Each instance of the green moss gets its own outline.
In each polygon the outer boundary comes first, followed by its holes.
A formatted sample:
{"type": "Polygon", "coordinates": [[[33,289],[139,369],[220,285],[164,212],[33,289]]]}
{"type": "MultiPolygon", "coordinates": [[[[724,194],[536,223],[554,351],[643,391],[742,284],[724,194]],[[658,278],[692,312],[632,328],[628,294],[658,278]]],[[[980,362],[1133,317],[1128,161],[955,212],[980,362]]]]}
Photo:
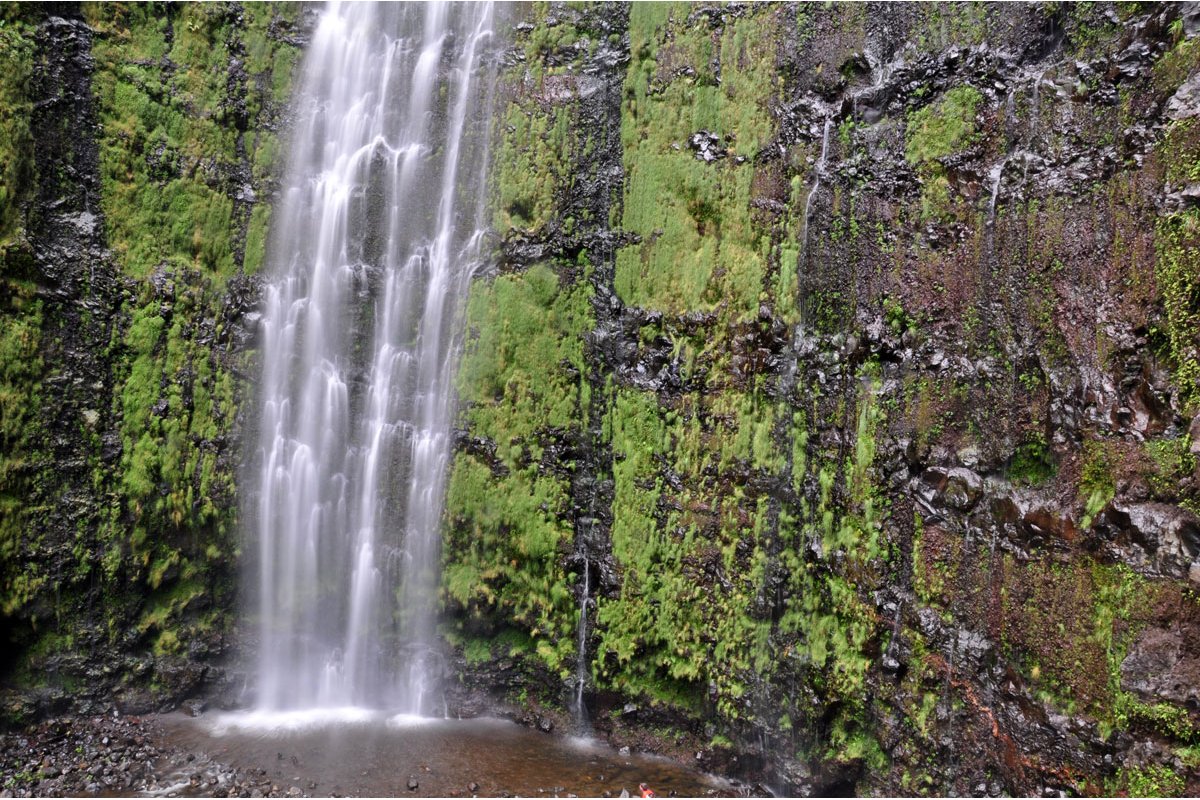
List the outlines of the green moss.
{"type": "Polygon", "coordinates": [[[940,160],[969,146],[973,141],[976,128],[976,109],[983,96],[972,86],[958,86],[949,90],[937,101],[909,113],[906,120],[905,157],[922,177],[922,219],[943,214],[949,205],[949,183],[940,160]]]}
{"type": "Polygon", "coordinates": [[[1023,664],[1032,692],[1043,701],[1070,714],[1085,713],[1098,722],[1105,738],[1113,731],[1148,727],[1186,744],[1195,738],[1186,711],[1166,704],[1145,705],[1121,689],[1121,666],[1131,645],[1147,622],[1153,607],[1170,587],[1149,581],[1125,567],[1100,564],[1086,560],[1050,565],[1019,565],[1006,558],[1004,570],[1004,643],[1013,662],[1023,664]]]}
{"type": "Polygon", "coordinates": [[[0,254],[6,249],[22,227],[22,207],[33,185],[32,137],[30,131],[31,104],[28,95],[28,83],[32,72],[33,50],[32,27],[15,15],[10,18],[6,16],[0,22],[0,254]]]}
{"type": "Polygon", "coordinates": [[[1090,527],[1096,516],[1111,501],[1115,494],[1115,474],[1114,457],[1103,441],[1090,441],[1084,445],[1084,461],[1081,471],[1079,487],[1079,496],[1084,508],[1080,526],[1085,529],[1090,527]]]}
{"type": "Polygon", "coordinates": [[[1113,796],[1123,795],[1131,797],[1179,797],[1185,795],[1186,785],[1183,777],[1169,767],[1158,765],[1150,765],[1142,767],[1122,767],[1115,778],[1106,785],[1106,791],[1113,796]]]}
{"type": "Polygon", "coordinates": [[[1167,703],[1146,704],[1136,700],[1133,696],[1119,691],[1115,711],[1115,724],[1117,728],[1128,729],[1133,726],[1145,726],[1151,728],[1161,735],[1184,743],[1197,744],[1197,732],[1186,709],[1167,703]]]}
{"type": "Polygon", "coordinates": [[[930,605],[947,606],[949,598],[946,594],[946,590],[952,576],[950,565],[953,561],[953,556],[930,547],[924,536],[924,521],[919,512],[914,512],[913,559],[913,587],[921,602],[930,605]]]}
{"type": "Polygon", "coordinates": [[[463,648],[465,659],[469,665],[476,665],[484,663],[492,657],[491,648],[489,642],[478,639],[470,639],[463,648]]]}
{"type": "Polygon", "coordinates": [[[447,600],[474,615],[494,614],[526,629],[535,639],[534,651],[554,670],[565,669],[575,648],[571,636],[577,612],[571,591],[573,577],[564,570],[560,559],[575,535],[569,516],[569,476],[543,467],[546,444],[576,437],[584,399],[582,333],[592,326],[590,285],[583,279],[563,289],[556,274],[548,265],[537,265],[521,275],[506,275],[473,285],[467,309],[467,327],[471,332],[457,380],[463,418],[474,434],[496,443],[496,468],[472,454],[460,453],[455,460],[448,489],[447,512],[450,522],[444,553],[443,590],[447,600]]]}
{"type": "Polygon", "coordinates": [[[1157,497],[1168,499],[1177,499],[1183,488],[1187,486],[1187,479],[1193,474],[1197,465],[1195,456],[1190,452],[1190,440],[1188,436],[1181,436],[1173,439],[1156,439],[1145,442],[1144,449],[1152,465],[1147,475],[1149,485],[1157,497]]]}
{"type": "Polygon", "coordinates": [[[247,66],[263,70],[250,76],[247,86],[247,110],[257,112],[285,96],[295,49],[265,35],[272,18],[263,8],[244,13],[239,4],[218,3],[162,7],[151,3],[86,5],[87,20],[98,33],[93,50],[98,66],[93,80],[103,132],[100,139],[102,202],[109,242],[126,274],[142,279],[163,262],[191,266],[225,279],[243,267],[238,245],[248,234],[234,213],[234,198],[243,187],[227,187],[223,176],[237,173],[243,148],[258,180],[266,176],[276,153],[275,137],[267,131],[243,137],[229,113],[234,106],[227,69],[233,49],[241,49],[246,38],[253,56],[247,66]]]}
{"type": "Polygon", "coordinates": [[[1164,331],[1168,347],[1168,355],[1182,404],[1193,413],[1200,408],[1200,339],[1200,212],[1191,211],[1159,217],[1156,227],[1156,249],[1155,276],[1165,312],[1164,331]]]}
{"type": "Polygon", "coordinates": [[[1009,463],[1007,471],[1008,478],[1013,482],[1031,485],[1037,485],[1053,478],[1056,473],[1055,462],[1043,436],[1035,434],[1017,447],[1009,463]]]}
{"type": "Polygon", "coordinates": [[[970,143],[975,130],[975,116],[977,107],[982,98],[978,90],[970,86],[958,86],[947,91],[939,101],[913,111],[907,116],[905,154],[909,163],[915,167],[921,167],[957,152],[970,143]]]}
{"type": "Polygon", "coordinates": [[[44,322],[42,301],[37,299],[34,285],[5,278],[0,281],[0,443],[0,602],[0,610],[5,616],[13,615],[33,599],[46,580],[40,564],[25,562],[22,556],[30,551],[40,536],[36,521],[43,510],[30,495],[42,464],[39,417],[42,380],[46,371],[41,356],[41,335],[44,322]]]}
{"type": "Polygon", "coordinates": [[[494,225],[498,230],[520,229],[535,230],[544,226],[550,221],[561,182],[569,179],[564,159],[568,150],[567,141],[574,131],[569,108],[561,106],[548,113],[532,102],[525,105],[515,102],[508,105],[504,116],[498,123],[503,133],[497,155],[494,225]]]}
{"type": "Polygon", "coordinates": [[[714,49],[707,24],[700,20],[685,24],[689,7],[637,3],[631,10],[630,29],[632,59],[626,79],[622,131],[626,177],[622,227],[638,235],[642,241],[624,248],[618,253],[615,284],[618,294],[629,304],[678,313],[722,307],[735,318],[756,311],[769,259],[770,242],[753,223],[750,205],[756,168],[747,160],[765,143],[772,126],[767,104],[775,87],[770,29],[775,16],[767,6],[732,21],[722,30],[719,49],[714,49]],[[711,164],[697,158],[688,141],[699,129],[715,132],[728,156],[711,164]],[[717,57],[721,65],[719,82],[711,70],[717,57]]]}
{"type": "Polygon", "coordinates": [[[556,204],[573,181],[573,156],[585,149],[591,133],[577,124],[576,105],[570,101],[576,86],[575,75],[588,48],[575,49],[576,43],[594,43],[587,33],[576,28],[561,11],[552,15],[549,3],[535,3],[530,9],[531,30],[515,33],[525,58],[501,74],[501,83],[506,89],[505,104],[495,123],[493,169],[491,173],[493,225],[498,231],[539,231],[555,220],[556,204]]]}
{"type": "Polygon", "coordinates": [[[997,17],[989,4],[978,2],[962,2],[964,3],[925,4],[918,6],[920,17],[910,36],[919,51],[927,53],[939,53],[952,46],[973,46],[978,45],[997,33],[994,22],[997,17]]]}

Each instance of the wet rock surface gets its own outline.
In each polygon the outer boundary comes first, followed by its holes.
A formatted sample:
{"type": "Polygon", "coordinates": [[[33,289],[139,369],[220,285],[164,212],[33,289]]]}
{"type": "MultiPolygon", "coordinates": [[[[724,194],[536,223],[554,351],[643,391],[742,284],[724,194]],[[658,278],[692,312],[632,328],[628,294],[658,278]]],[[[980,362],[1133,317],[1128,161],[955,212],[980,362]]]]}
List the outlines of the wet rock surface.
{"type": "MultiPolygon", "coordinates": [[[[768,643],[758,672],[701,667],[702,721],[585,685],[584,702],[596,728],[621,747],[658,720],[693,741],[727,736],[743,773],[800,794],[880,793],[990,796],[1197,790],[1196,767],[1171,753],[1192,740],[1198,719],[1190,692],[1196,561],[1196,415],[1189,381],[1163,353],[1163,296],[1130,288],[1164,274],[1160,214],[1191,214],[1198,206],[1196,180],[1170,165],[1197,159],[1188,128],[1200,108],[1193,45],[1198,19],[1191,6],[948,8],[873,3],[861,20],[846,8],[697,8],[687,19],[655,20],[630,37],[631,64],[621,112],[586,109],[588,125],[625,124],[627,160],[597,182],[587,170],[555,200],[573,212],[625,170],[621,203],[666,204],[671,182],[653,183],[654,197],[637,196],[638,177],[669,162],[637,163],[627,149],[675,121],[657,105],[674,90],[698,98],[712,85],[735,97],[737,71],[754,58],[721,34],[770,14],[777,89],[757,95],[771,114],[771,134],[746,153],[746,136],[718,116],[678,125],[661,146],[682,186],[680,251],[666,268],[687,281],[690,250],[716,242],[708,291],[689,307],[655,281],[647,251],[673,232],[602,203],[588,208],[611,223],[587,234],[591,247],[594,323],[584,362],[593,396],[637,397],[666,440],[631,489],[610,480],[632,453],[612,449],[605,430],[549,456],[571,461],[574,540],[562,567],[588,576],[602,603],[658,580],[614,556],[612,502],[639,492],[651,499],[637,508],[683,581],[700,598],[734,596],[744,572],[762,567],[744,612],[768,643]],[[800,323],[791,297],[769,285],[789,262],[771,255],[762,294],[737,316],[722,273],[738,260],[725,235],[733,199],[704,197],[703,183],[753,169],[749,204],[760,235],[796,261],[800,323]],[[869,559],[833,536],[865,487],[845,475],[868,446],[885,553],[869,559]],[[729,410],[750,397],[758,409],[775,402],[769,441],[778,460],[705,456],[725,425],[760,432],[761,420],[729,410]],[[850,594],[864,603],[863,639],[832,655],[847,621],[850,594]],[[853,697],[837,694],[847,659],[868,662],[853,697]],[[799,624],[788,614],[800,602],[821,608],[799,624]],[[722,695],[723,670],[734,671],[740,694],[722,695]],[[964,136],[956,140],[948,121],[961,111],[964,136]],[[621,258],[631,252],[643,265],[621,273],[621,258]],[[671,550],[686,534],[698,543],[692,551],[671,550]],[[834,497],[825,522],[810,510],[834,497]],[[872,433],[866,405],[885,418],[872,433]],[[868,739],[881,748],[874,756],[855,749],[868,739]],[[788,427],[793,414],[803,419],[803,437],[788,427]],[[815,574],[799,593],[789,579],[815,574]],[[780,618],[803,629],[790,637],[780,618]]],[[[511,657],[463,667],[466,685],[568,699],[578,687],[511,657]]],[[[554,226],[511,237],[503,270],[575,256],[579,240],[554,226]]],[[[504,442],[479,444],[464,430],[463,451],[494,461],[504,442]]],[[[621,674],[597,635],[592,669],[621,674]]],[[[628,650],[636,662],[651,648],[643,637],[628,650]]],[[[578,17],[562,8],[544,31],[578,17]]]]}
{"type": "Polygon", "coordinates": [[[162,733],[152,717],[107,715],[94,717],[55,717],[29,727],[0,734],[0,792],[6,797],[152,796],[249,796],[256,788],[265,797],[271,790],[270,783],[216,764],[203,754],[180,751],[163,742],[162,733]]]}

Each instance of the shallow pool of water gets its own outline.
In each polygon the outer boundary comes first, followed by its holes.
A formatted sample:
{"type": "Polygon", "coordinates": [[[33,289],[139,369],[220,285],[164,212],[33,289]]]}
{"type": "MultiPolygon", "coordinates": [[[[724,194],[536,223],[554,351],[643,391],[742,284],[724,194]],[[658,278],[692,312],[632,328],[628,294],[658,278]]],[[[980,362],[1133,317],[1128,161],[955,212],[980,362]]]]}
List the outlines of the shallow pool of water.
{"type": "Polygon", "coordinates": [[[294,785],[312,796],[469,796],[473,792],[481,796],[619,796],[623,788],[637,798],[639,782],[647,784],[660,796],[734,796],[741,793],[734,783],[684,767],[667,759],[638,754],[622,755],[604,744],[580,738],[552,736],[499,719],[448,720],[394,716],[362,709],[349,708],[307,712],[207,714],[198,718],[174,715],[161,719],[167,736],[177,748],[208,754],[213,759],[244,770],[264,769],[272,782],[286,789],[294,785]]]}

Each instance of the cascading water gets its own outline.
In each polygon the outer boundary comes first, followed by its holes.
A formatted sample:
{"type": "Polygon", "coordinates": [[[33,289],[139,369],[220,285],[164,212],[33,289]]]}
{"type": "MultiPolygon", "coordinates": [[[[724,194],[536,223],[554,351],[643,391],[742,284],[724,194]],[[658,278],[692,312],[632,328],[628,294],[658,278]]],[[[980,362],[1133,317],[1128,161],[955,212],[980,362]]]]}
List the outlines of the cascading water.
{"type": "Polygon", "coordinates": [[[434,625],[442,506],[452,418],[452,381],[458,343],[455,320],[478,257],[491,85],[485,65],[493,14],[491,4],[334,4],[325,9],[308,51],[284,197],[277,208],[263,318],[258,494],[253,514],[257,544],[257,572],[250,577],[259,633],[258,706],[265,710],[366,705],[420,715],[436,711],[437,652],[434,625]]]}

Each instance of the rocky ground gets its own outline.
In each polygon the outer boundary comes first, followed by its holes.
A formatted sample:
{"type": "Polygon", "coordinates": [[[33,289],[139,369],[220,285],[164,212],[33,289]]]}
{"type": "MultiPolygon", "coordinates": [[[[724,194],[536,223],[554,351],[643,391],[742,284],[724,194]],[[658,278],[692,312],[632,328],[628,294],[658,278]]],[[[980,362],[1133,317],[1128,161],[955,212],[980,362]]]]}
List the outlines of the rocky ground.
{"type": "Polygon", "coordinates": [[[125,716],[98,716],[87,718],[65,717],[53,718],[21,730],[0,735],[0,797],[119,796],[123,795],[244,797],[301,796],[302,787],[274,785],[262,772],[240,771],[218,763],[202,753],[182,752],[163,741],[163,732],[153,717],[125,716]]]}
{"type": "MultiPolygon", "coordinates": [[[[283,779],[271,763],[256,767],[235,766],[179,736],[179,719],[157,715],[112,715],[85,717],[59,716],[0,736],[0,797],[148,796],[153,797],[286,797],[342,795],[306,775],[296,780],[283,779]]],[[[486,774],[478,777],[482,784],[468,777],[440,775],[427,771],[397,780],[415,796],[530,796],[532,792],[504,790],[486,774]]],[[[709,795],[763,796],[770,793],[765,787],[729,783],[723,790],[707,789],[709,795]]],[[[555,736],[566,726],[556,727],[549,718],[530,713],[513,721],[555,736]]],[[[611,788],[584,792],[604,797],[628,797],[635,784],[614,775],[611,788]]],[[[562,785],[537,788],[537,796],[577,796],[562,785]]],[[[630,747],[613,748],[614,758],[628,758],[630,747]]],[[[662,750],[662,743],[647,742],[649,752],[662,750]]],[[[281,762],[295,762],[297,757],[277,754],[281,762]]],[[[665,788],[661,796],[676,796],[676,792],[665,788]]]]}

